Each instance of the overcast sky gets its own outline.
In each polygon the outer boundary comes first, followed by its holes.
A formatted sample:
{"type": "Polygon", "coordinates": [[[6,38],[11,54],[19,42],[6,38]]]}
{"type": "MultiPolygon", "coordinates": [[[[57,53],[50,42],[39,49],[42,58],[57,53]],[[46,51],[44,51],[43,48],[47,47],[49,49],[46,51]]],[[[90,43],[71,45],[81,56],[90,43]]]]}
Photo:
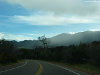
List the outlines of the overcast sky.
{"type": "Polygon", "coordinates": [[[72,33],[84,31],[99,31],[100,29],[100,1],[98,0],[0,0],[0,38],[4,38],[12,40],[19,40],[17,41],[25,40],[29,40],[36,39],[37,37],[45,34],[47,37],[51,37],[58,34],[63,33],[68,33],[72,34],[72,33]]]}

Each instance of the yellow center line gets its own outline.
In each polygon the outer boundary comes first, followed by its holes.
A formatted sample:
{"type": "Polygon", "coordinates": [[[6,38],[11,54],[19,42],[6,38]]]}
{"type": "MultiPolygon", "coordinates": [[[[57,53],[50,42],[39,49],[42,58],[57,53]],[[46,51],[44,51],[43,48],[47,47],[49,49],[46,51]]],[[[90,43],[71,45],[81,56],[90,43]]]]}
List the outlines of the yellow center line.
{"type": "Polygon", "coordinates": [[[37,62],[39,65],[40,66],[38,70],[35,75],[40,75],[42,71],[43,68],[41,64],[37,62]]]}

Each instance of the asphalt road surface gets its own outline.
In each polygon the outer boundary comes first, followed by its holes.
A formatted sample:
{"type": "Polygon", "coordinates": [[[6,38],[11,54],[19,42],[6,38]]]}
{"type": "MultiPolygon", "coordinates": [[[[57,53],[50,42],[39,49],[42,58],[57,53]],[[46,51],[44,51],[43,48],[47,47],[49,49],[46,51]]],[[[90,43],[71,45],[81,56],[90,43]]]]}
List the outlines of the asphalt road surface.
{"type": "Polygon", "coordinates": [[[72,70],[64,67],[53,64],[48,63],[46,62],[35,60],[26,60],[26,61],[18,65],[8,68],[5,69],[3,68],[4,69],[0,68],[0,75],[89,75],[82,72],[72,70]]]}

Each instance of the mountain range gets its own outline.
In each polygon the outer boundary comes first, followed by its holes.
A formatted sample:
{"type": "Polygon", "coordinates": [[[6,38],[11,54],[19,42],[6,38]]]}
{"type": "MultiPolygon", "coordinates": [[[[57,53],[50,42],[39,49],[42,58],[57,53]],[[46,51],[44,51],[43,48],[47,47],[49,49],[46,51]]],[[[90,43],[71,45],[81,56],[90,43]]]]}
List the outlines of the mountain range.
{"type": "MultiPolygon", "coordinates": [[[[50,38],[46,38],[48,39],[48,45],[52,47],[53,46],[63,46],[74,45],[72,44],[77,45],[81,43],[90,43],[94,41],[100,41],[100,31],[86,31],[84,32],[80,32],[73,34],[64,33],[54,36],[50,38]]],[[[38,46],[42,46],[41,42],[38,40],[23,40],[25,41],[15,42],[15,45],[21,48],[34,48],[38,46]]]]}

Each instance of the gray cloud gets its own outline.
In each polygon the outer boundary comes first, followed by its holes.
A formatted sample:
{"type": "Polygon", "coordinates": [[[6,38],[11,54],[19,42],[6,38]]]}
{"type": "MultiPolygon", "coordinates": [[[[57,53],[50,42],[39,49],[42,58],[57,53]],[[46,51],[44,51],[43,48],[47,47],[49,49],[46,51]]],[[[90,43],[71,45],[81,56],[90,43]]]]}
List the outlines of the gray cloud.
{"type": "Polygon", "coordinates": [[[90,16],[91,14],[91,17],[94,13],[95,15],[100,14],[97,12],[100,12],[99,10],[100,8],[100,3],[92,3],[94,2],[90,3],[84,1],[86,0],[5,0],[9,3],[14,4],[18,4],[24,7],[25,8],[29,9],[30,10],[34,10],[32,9],[37,10],[44,11],[55,12],[57,14],[62,13],[66,14],[70,14],[71,15],[72,14],[82,16],[86,15],[90,16]]]}

